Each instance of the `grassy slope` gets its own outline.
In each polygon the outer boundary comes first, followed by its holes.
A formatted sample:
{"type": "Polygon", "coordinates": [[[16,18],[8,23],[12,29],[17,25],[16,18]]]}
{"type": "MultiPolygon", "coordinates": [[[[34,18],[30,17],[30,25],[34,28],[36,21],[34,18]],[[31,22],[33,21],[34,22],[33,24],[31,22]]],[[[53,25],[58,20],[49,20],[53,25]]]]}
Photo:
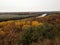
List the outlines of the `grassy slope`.
{"type": "MultiPolygon", "coordinates": [[[[17,42],[18,40],[19,35],[22,35],[23,30],[22,29],[23,26],[25,26],[28,27],[29,25],[36,26],[39,24],[47,23],[47,24],[52,25],[54,27],[54,25],[59,25],[60,26],[59,24],[60,24],[60,14],[52,14],[52,15],[49,15],[45,17],[40,17],[40,18],[28,18],[28,19],[23,19],[23,20],[16,20],[16,21],[13,21],[14,20],[6,21],[6,22],[0,22],[0,45],[16,45],[17,42]],[[26,25],[27,25],[27,26],[26,25]]],[[[40,42],[39,40],[38,43],[35,44],[35,43],[32,43],[32,45],[38,45],[39,44],[40,45],[41,44],[42,45],[43,44],[43,45],[49,45],[49,44],[46,44],[48,42],[49,43],[50,40],[45,40],[43,42],[41,41],[41,43],[40,42]],[[46,42],[45,41],[46,41],[46,42]],[[45,43],[44,42],[45,42],[45,43]],[[44,43],[44,44],[43,43],[44,43]]],[[[60,38],[56,38],[55,41],[57,44],[58,45],[58,43],[60,42],[60,38]]],[[[59,27],[57,29],[60,29],[59,27]]]]}

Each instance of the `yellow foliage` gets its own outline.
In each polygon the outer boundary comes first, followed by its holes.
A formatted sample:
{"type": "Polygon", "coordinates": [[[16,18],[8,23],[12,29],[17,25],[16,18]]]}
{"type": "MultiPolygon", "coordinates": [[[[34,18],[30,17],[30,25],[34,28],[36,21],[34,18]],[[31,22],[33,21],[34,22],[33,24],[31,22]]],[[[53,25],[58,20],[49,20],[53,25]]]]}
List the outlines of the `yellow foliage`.
{"type": "Polygon", "coordinates": [[[39,22],[37,21],[32,21],[32,26],[38,26],[39,24],[39,22]]]}
{"type": "Polygon", "coordinates": [[[5,22],[0,22],[0,26],[4,26],[8,24],[5,22]]]}
{"type": "Polygon", "coordinates": [[[8,24],[10,24],[15,22],[12,20],[10,21],[5,22],[8,24]]]}
{"type": "Polygon", "coordinates": [[[25,29],[30,27],[32,25],[23,25],[22,29],[25,29]]]}
{"type": "Polygon", "coordinates": [[[20,21],[16,21],[15,23],[16,25],[20,25],[22,23],[20,21]]]}
{"type": "Polygon", "coordinates": [[[39,25],[41,26],[45,23],[40,22],[39,25]]]}
{"type": "Polygon", "coordinates": [[[41,22],[36,21],[32,21],[32,26],[36,26],[43,25],[43,23],[41,22]]]}
{"type": "Polygon", "coordinates": [[[29,25],[32,23],[29,21],[26,22],[28,26],[29,25]]]}
{"type": "Polygon", "coordinates": [[[11,24],[15,22],[11,20],[11,21],[0,22],[0,26],[8,26],[6,25],[11,24]]]}
{"type": "Polygon", "coordinates": [[[21,24],[25,25],[27,23],[24,21],[22,21],[21,24]]]}

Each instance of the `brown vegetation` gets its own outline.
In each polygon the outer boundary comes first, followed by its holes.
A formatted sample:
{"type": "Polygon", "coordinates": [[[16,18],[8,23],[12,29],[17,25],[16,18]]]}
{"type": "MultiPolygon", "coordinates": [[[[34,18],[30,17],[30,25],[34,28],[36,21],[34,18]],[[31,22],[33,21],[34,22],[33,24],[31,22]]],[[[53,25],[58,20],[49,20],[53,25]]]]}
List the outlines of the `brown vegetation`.
{"type": "Polygon", "coordinates": [[[0,22],[0,45],[60,45],[60,14],[51,14],[53,15],[49,15],[45,17],[38,18],[34,18],[30,19],[31,18],[27,19],[19,20],[14,21],[12,20],[4,22],[0,22]]]}

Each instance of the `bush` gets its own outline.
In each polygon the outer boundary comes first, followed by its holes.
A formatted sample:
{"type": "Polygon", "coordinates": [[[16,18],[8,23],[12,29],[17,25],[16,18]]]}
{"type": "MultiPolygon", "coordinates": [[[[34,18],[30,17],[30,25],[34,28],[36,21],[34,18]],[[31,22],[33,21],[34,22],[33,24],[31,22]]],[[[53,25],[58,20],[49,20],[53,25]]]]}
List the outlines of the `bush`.
{"type": "MultiPolygon", "coordinates": [[[[42,36],[42,38],[45,38],[47,33],[51,30],[51,27],[47,24],[43,24],[45,25],[40,26],[42,25],[38,25],[37,27],[29,25],[24,25],[22,28],[23,32],[21,33],[24,33],[20,35],[19,39],[19,43],[25,44],[28,45],[32,43],[33,42],[37,42],[40,37],[42,36]]],[[[47,36],[48,36],[48,35],[47,34],[47,36]]]]}
{"type": "Polygon", "coordinates": [[[31,26],[25,27],[24,25],[23,30],[22,34],[23,33],[24,34],[20,35],[19,39],[19,43],[18,41],[19,45],[20,45],[21,42],[23,45],[28,45],[32,42],[31,38],[32,34],[31,36],[32,30],[31,29],[32,27],[31,26]]]}

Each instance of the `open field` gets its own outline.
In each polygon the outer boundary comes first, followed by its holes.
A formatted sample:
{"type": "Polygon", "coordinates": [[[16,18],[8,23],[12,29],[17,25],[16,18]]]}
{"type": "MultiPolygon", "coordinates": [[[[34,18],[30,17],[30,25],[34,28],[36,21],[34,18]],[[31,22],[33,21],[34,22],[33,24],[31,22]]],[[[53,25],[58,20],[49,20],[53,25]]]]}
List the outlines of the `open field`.
{"type": "Polygon", "coordinates": [[[60,13],[55,13],[53,14],[48,14],[48,15],[44,17],[40,17],[28,18],[23,19],[19,20],[11,20],[0,22],[0,45],[60,45],[60,13]]]}

